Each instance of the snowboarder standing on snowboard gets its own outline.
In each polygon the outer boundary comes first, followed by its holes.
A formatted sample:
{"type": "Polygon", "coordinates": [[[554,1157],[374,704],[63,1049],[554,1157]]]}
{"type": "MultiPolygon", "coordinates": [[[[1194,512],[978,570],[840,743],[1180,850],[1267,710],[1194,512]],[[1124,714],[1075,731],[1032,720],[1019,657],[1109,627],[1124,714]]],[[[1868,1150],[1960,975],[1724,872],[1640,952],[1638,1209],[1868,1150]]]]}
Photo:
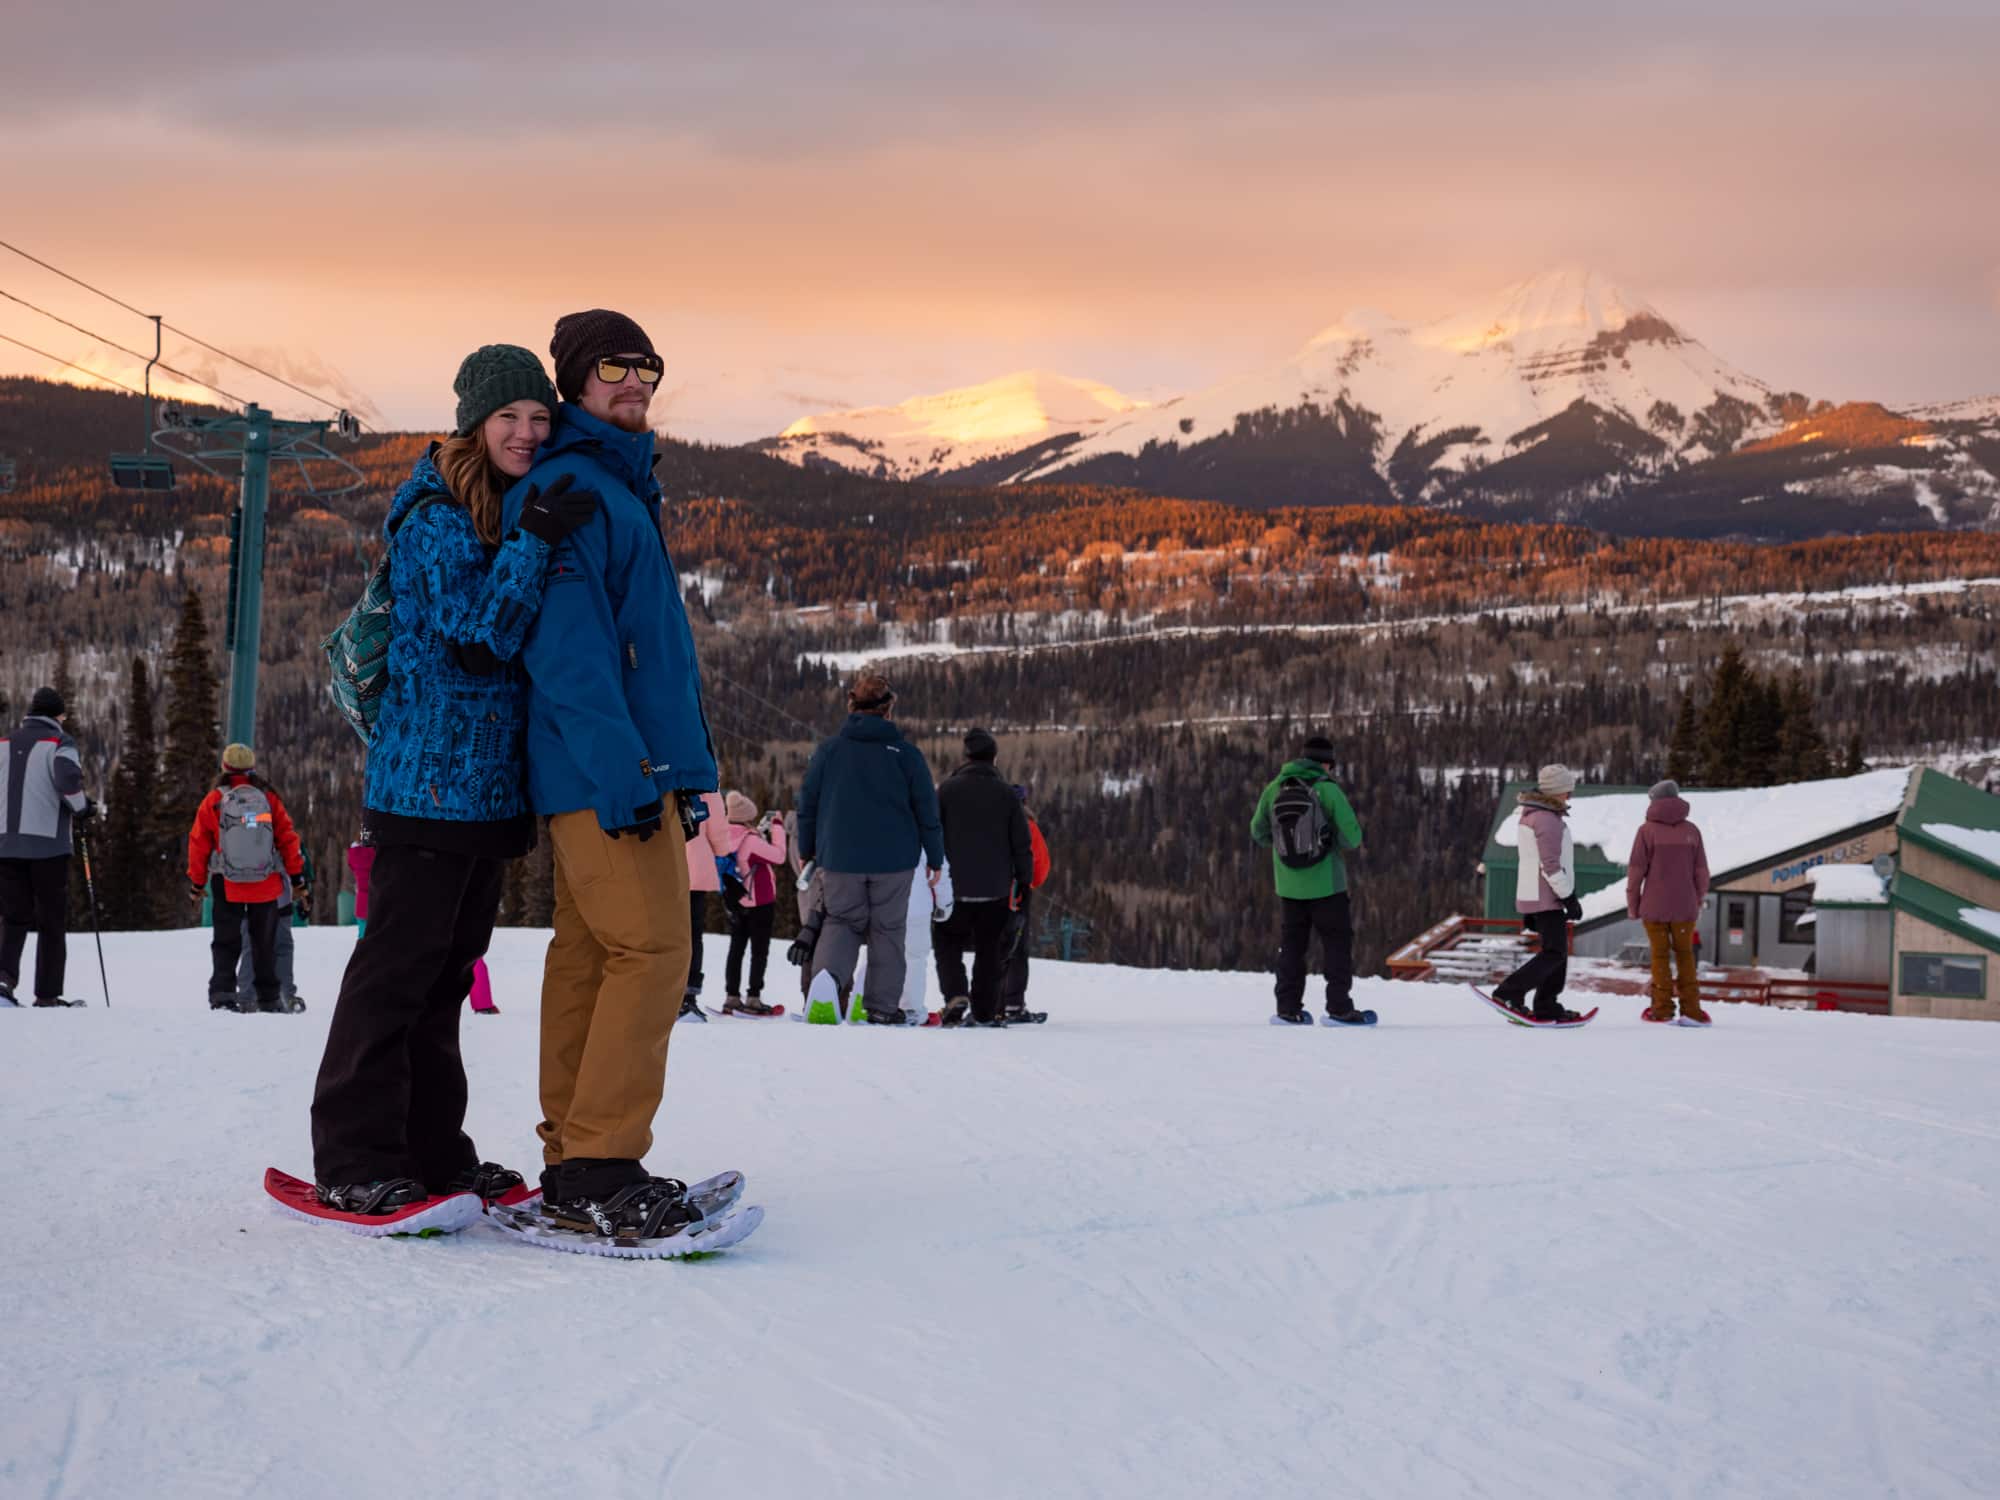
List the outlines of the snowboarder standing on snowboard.
{"type": "Polygon", "coordinates": [[[839,732],[816,747],[797,802],[800,858],[816,863],[822,921],[812,960],[812,975],[828,974],[842,996],[850,992],[863,944],[868,948],[868,967],[863,997],[867,1019],[873,1024],[906,1025],[902,1004],[907,968],[905,941],[911,892],[920,856],[935,889],[945,858],[937,795],[925,757],[889,717],[897,696],[885,677],[863,672],[847,691],[848,716],[839,732]]]}
{"type": "Polygon", "coordinates": [[[1538,1021],[1576,1021],[1579,1015],[1561,1005],[1559,998],[1566,983],[1569,923],[1582,918],[1581,904],[1575,893],[1574,844],[1566,819],[1571,796],[1578,781],[1576,774],[1560,763],[1540,767],[1536,788],[1520,792],[1517,840],[1520,851],[1516,906],[1539,941],[1539,950],[1495,988],[1492,999],[1521,1016],[1538,1021]]]}
{"type": "Polygon", "coordinates": [[[41,687],[31,697],[29,714],[0,747],[0,1005],[18,1005],[15,993],[28,930],[38,933],[33,1003],[47,1007],[61,1006],[66,964],[66,924],[72,824],[87,824],[96,810],[84,792],[79,752],[63,726],[67,707],[54,687],[41,687]]]}
{"type": "Polygon", "coordinates": [[[617,312],[595,309],[561,317],[550,343],[562,405],[533,469],[506,497],[510,523],[537,490],[567,480],[603,494],[602,513],[558,547],[541,612],[527,636],[523,657],[530,681],[527,757],[530,797],[547,822],[554,849],[555,909],[542,989],[540,1083],[546,1212],[564,1227],[582,1233],[660,1238],[702,1218],[681,1181],[650,1176],[644,1164],[663,1094],[670,1035],[680,1009],[692,953],[687,842],[698,835],[703,793],[718,789],[717,766],[703,707],[698,663],[676,571],[662,539],[649,405],[665,366],[642,327],[617,312]]]}
{"type": "Polygon", "coordinates": [[[1361,848],[1362,829],[1345,795],[1329,772],[1335,754],[1329,739],[1315,734],[1304,742],[1299,757],[1286,763],[1260,796],[1249,829],[1253,843],[1273,849],[1274,884],[1281,903],[1281,937],[1276,970],[1274,1024],[1311,1025],[1314,1021],[1303,1005],[1311,940],[1318,935],[1326,968],[1325,1012],[1331,1024],[1366,1024],[1374,1013],[1356,1010],[1352,1001],[1352,921],[1344,854],[1361,848]]]}
{"type": "Polygon", "coordinates": [[[997,741],[987,729],[975,727],[963,736],[965,761],[945,779],[937,794],[946,857],[953,871],[954,905],[951,917],[933,932],[936,967],[945,999],[944,1024],[952,1024],[966,1007],[958,1002],[969,999],[970,1025],[1004,1026],[1000,1000],[1005,938],[1022,896],[1029,888],[1034,874],[1031,837],[1024,806],[997,769],[997,741]],[[963,956],[969,946],[974,954],[969,987],[963,956]]]}
{"type": "Polygon", "coordinates": [[[1701,1026],[1711,1020],[1701,1005],[1695,955],[1695,925],[1708,894],[1710,874],[1700,829],[1689,820],[1690,809],[1673,780],[1663,780],[1650,789],[1646,819],[1637,830],[1627,863],[1627,916],[1642,921],[1651,949],[1650,1005],[1643,1019],[1661,1024],[1675,1019],[1674,998],[1678,991],[1681,1018],[1701,1026]]]}
{"type": "Polygon", "coordinates": [[[208,995],[211,1008],[236,1010],[237,970],[247,935],[251,955],[256,1010],[268,1012],[285,1011],[276,956],[279,909],[289,875],[292,888],[302,896],[310,891],[296,832],[277,792],[255,772],[255,754],[249,746],[233,742],[222,752],[222,773],[199,807],[189,833],[187,876],[192,901],[211,894],[212,970],[208,995]]]}

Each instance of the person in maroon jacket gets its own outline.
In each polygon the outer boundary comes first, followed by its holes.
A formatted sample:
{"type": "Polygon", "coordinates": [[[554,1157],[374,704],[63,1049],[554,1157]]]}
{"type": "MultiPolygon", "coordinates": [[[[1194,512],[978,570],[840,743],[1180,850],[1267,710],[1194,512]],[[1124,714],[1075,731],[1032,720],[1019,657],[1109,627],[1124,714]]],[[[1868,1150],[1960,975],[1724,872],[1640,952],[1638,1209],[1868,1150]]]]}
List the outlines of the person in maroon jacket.
{"type": "Polygon", "coordinates": [[[1710,876],[1701,832],[1689,819],[1690,809],[1673,780],[1663,780],[1650,789],[1647,816],[1636,834],[1627,863],[1627,916],[1642,920],[1651,948],[1651,1003],[1643,1019],[1660,1024],[1674,1019],[1674,996],[1677,988],[1682,1020],[1705,1026],[1711,1020],[1700,1004],[1694,949],[1696,922],[1708,893],[1710,876]]]}

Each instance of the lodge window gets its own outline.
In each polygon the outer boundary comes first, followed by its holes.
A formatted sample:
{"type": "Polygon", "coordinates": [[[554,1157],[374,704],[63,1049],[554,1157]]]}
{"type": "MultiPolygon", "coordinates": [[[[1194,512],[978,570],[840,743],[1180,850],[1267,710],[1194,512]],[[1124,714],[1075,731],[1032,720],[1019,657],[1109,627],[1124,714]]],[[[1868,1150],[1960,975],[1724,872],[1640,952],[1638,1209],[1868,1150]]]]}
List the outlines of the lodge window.
{"type": "Polygon", "coordinates": [[[1900,988],[1904,994],[1941,998],[1986,999],[1986,959],[1980,956],[1945,955],[1905,953],[1900,956],[1900,988]]]}
{"type": "Polygon", "coordinates": [[[1784,894],[1781,899],[1779,923],[1779,939],[1780,943],[1811,945],[1815,943],[1815,928],[1810,921],[1801,926],[1801,921],[1812,910],[1812,894],[1809,889],[1784,894]]]}

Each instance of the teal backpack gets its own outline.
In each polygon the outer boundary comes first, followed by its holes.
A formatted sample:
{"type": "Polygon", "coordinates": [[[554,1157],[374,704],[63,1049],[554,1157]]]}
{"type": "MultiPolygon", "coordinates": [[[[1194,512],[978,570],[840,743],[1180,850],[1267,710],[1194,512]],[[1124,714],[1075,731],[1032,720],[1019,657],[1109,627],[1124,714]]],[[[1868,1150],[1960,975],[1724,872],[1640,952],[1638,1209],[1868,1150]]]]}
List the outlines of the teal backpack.
{"type": "MultiPolygon", "coordinates": [[[[381,697],[388,685],[388,656],[393,630],[389,547],[385,551],[370,575],[358,600],[342,623],[321,643],[331,665],[330,697],[365,745],[371,742],[381,697]]],[[[419,499],[397,524],[397,529],[423,506],[448,497],[432,494],[419,499]]]]}

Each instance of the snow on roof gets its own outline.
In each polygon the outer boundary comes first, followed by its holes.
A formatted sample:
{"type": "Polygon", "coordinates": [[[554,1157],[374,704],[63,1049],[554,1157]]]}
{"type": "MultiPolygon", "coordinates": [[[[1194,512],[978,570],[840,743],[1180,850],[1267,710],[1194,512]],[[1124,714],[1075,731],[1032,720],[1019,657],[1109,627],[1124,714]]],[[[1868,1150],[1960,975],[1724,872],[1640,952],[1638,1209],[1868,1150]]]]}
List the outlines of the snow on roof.
{"type": "Polygon", "coordinates": [[[1824,865],[1810,872],[1807,878],[1814,886],[1815,904],[1855,906],[1888,906],[1888,896],[1886,884],[1869,865],[1824,865]]]}
{"type": "Polygon", "coordinates": [[[1923,830],[1932,837],[1969,853],[1991,865],[2000,866],[2000,830],[1968,828],[1960,825],[1944,823],[1926,823],[1923,830]]]}
{"type": "Polygon", "coordinates": [[[1962,907],[1959,912],[1960,920],[2000,939],[2000,912],[1977,907],[1962,907]]]}
{"type": "MultiPolygon", "coordinates": [[[[1831,839],[1853,826],[1895,815],[1902,806],[1912,771],[1897,767],[1858,775],[1775,787],[1683,792],[1694,822],[1702,831],[1709,867],[1713,874],[1749,867],[1788,850],[1831,839]]],[[[1644,791],[1576,796],[1567,817],[1575,845],[1600,847],[1610,862],[1623,864],[1650,802],[1644,791]]],[[[1617,884],[1582,898],[1586,921],[1624,910],[1624,887],[1617,884]]],[[[1503,846],[1513,846],[1519,828],[1518,807],[1499,823],[1494,839],[1503,846]]]]}

